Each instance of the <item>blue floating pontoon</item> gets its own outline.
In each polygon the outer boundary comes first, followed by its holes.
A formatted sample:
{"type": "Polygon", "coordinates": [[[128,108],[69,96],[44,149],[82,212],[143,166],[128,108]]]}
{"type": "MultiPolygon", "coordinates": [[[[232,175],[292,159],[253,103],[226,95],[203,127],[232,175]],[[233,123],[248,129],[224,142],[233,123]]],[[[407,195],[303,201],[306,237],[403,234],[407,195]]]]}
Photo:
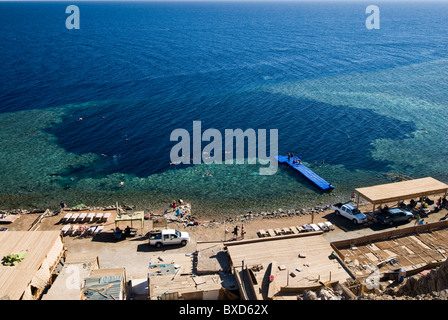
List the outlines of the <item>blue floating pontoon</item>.
{"type": "MultiPolygon", "coordinates": [[[[282,164],[287,164],[295,170],[302,174],[302,175],[319,188],[324,191],[326,191],[334,189],[334,186],[319,176],[307,167],[304,165],[300,163],[294,163],[292,157],[288,162],[288,157],[286,156],[279,155],[275,157],[281,165],[282,164]]],[[[300,157],[294,157],[299,160],[300,160],[300,157]]]]}

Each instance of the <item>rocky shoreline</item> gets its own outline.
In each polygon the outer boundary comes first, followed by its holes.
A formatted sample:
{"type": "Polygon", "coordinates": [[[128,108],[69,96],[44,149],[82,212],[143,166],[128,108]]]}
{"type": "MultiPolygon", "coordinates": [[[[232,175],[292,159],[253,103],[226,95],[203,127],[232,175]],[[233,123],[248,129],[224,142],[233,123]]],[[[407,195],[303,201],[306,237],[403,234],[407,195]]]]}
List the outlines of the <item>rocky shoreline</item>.
{"type": "Polygon", "coordinates": [[[277,219],[288,218],[296,216],[301,216],[313,214],[319,214],[327,211],[331,208],[330,204],[325,206],[316,206],[312,208],[296,209],[284,209],[280,208],[275,210],[263,211],[258,211],[248,210],[244,213],[234,216],[226,216],[221,219],[217,219],[213,217],[201,217],[191,214],[191,206],[184,210],[185,216],[181,218],[175,217],[175,210],[172,208],[165,210],[163,214],[158,215],[159,217],[163,217],[172,222],[182,223],[186,224],[194,222],[198,222],[203,226],[211,227],[231,223],[246,223],[253,220],[264,219],[277,219]]]}
{"type": "MultiPolygon", "coordinates": [[[[183,208],[183,217],[176,216],[174,208],[170,208],[157,213],[147,210],[140,210],[154,217],[160,217],[165,218],[168,222],[177,223],[185,225],[191,225],[194,223],[206,228],[211,228],[226,224],[245,223],[256,220],[265,219],[280,219],[313,214],[320,214],[329,210],[331,206],[328,205],[324,206],[316,206],[311,208],[295,209],[284,209],[280,208],[275,210],[263,211],[256,211],[248,210],[244,213],[234,216],[230,215],[217,219],[214,217],[202,217],[195,215],[190,206],[183,208]]],[[[121,213],[136,210],[135,206],[122,206],[110,205],[102,207],[89,207],[89,206],[73,208],[64,208],[64,212],[97,211],[117,210],[121,213]]],[[[0,210],[0,214],[6,216],[12,214],[44,214],[48,216],[58,215],[61,211],[61,209],[52,210],[48,209],[36,209],[32,210],[20,209],[12,210],[0,210]]]]}

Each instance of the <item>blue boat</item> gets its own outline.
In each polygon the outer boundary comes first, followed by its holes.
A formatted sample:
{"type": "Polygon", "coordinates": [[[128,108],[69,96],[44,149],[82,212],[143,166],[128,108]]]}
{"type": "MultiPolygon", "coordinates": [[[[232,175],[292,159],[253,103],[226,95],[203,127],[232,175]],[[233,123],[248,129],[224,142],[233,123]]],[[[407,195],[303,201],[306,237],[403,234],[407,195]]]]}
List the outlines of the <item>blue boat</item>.
{"type": "Polygon", "coordinates": [[[297,162],[294,162],[292,156],[288,161],[288,156],[279,155],[275,157],[280,164],[287,164],[296,171],[300,173],[311,182],[323,191],[328,191],[334,189],[333,185],[322,178],[310,169],[301,163],[301,158],[296,156],[295,158],[297,162]]]}

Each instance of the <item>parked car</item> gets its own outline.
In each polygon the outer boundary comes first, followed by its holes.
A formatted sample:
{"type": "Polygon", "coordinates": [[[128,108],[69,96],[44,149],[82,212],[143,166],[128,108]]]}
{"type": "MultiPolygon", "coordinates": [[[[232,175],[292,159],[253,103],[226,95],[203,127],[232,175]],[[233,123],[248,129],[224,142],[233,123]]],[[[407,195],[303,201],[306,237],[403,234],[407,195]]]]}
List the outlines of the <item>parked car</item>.
{"type": "Polygon", "coordinates": [[[158,249],[163,245],[168,245],[177,244],[186,245],[190,240],[190,235],[186,232],[181,232],[177,230],[173,229],[166,229],[162,230],[154,230],[149,233],[149,245],[155,245],[158,249]]]}
{"type": "Polygon", "coordinates": [[[358,224],[364,223],[368,220],[365,214],[361,212],[358,208],[349,203],[341,204],[343,203],[338,203],[336,204],[331,206],[331,207],[335,212],[336,215],[340,215],[352,221],[353,223],[358,224]]]}
{"type": "Polygon", "coordinates": [[[379,212],[376,216],[377,220],[382,224],[388,225],[392,225],[396,223],[403,222],[411,222],[414,217],[414,216],[410,211],[404,210],[398,208],[394,208],[392,209],[388,209],[384,211],[386,212],[379,212]]]}

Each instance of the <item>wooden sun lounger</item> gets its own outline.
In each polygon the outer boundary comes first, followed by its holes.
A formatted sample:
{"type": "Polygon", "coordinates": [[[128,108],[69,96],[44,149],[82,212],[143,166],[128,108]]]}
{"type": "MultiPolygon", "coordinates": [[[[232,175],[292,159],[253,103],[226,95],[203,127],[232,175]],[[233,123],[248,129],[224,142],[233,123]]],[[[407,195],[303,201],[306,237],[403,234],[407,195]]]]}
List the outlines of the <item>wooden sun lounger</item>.
{"type": "Polygon", "coordinates": [[[71,226],[69,225],[63,225],[65,226],[61,229],[61,233],[62,232],[64,236],[70,233],[71,229],[71,226]]]}
{"type": "Polygon", "coordinates": [[[93,233],[93,235],[98,235],[103,230],[103,226],[97,226],[93,233]]]}
{"type": "Polygon", "coordinates": [[[299,232],[295,226],[291,226],[290,229],[293,234],[298,234],[299,232]]]}
{"type": "Polygon", "coordinates": [[[78,235],[79,233],[79,227],[78,225],[74,225],[73,224],[72,229],[71,235],[74,236],[78,235]]]}
{"type": "Polygon", "coordinates": [[[307,232],[313,231],[314,230],[310,225],[306,224],[304,225],[303,226],[303,227],[306,231],[307,232]]]}
{"type": "Polygon", "coordinates": [[[95,217],[96,222],[97,221],[101,221],[103,217],[103,213],[97,213],[95,217]]]}
{"type": "Polygon", "coordinates": [[[83,225],[84,226],[80,226],[79,230],[78,228],[79,232],[79,236],[84,236],[86,233],[88,229],[87,226],[83,225]]]}
{"type": "Polygon", "coordinates": [[[285,227],[285,228],[282,229],[283,234],[288,235],[286,234],[291,234],[292,233],[290,229],[290,228],[285,227]]]}
{"type": "Polygon", "coordinates": [[[86,234],[89,235],[93,235],[95,230],[95,229],[98,227],[93,225],[91,226],[86,230],[86,234]]]}
{"type": "Polygon", "coordinates": [[[268,236],[267,232],[265,230],[261,229],[262,230],[258,230],[260,231],[258,232],[260,237],[264,237],[268,236]]]}
{"type": "Polygon", "coordinates": [[[275,236],[275,233],[273,229],[268,229],[267,232],[268,235],[272,237],[275,236]]]}
{"type": "Polygon", "coordinates": [[[65,223],[69,221],[72,215],[72,213],[68,213],[60,220],[65,223]]]}
{"type": "Polygon", "coordinates": [[[79,216],[79,213],[77,213],[73,214],[70,218],[69,221],[74,223],[75,222],[76,222],[79,216]]]}
{"type": "Polygon", "coordinates": [[[329,229],[324,223],[320,222],[316,224],[318,225],[318,227],[322,230],[326,232],[330,230],[329,229]]]}
{"type": "Polygon", "coordinates": [[[106,213],[105,213],[102,219],[103,222],[107,222],[108,220],[111,215],[111,214],[112,213],[108,212],[106,213]]]}
{"type": "Polygon", "coordinates": [[[85,218],[86,220],[87,215],[88,214],[84,212],[82,213],[81,213],[77,219],[77,222],[84,222],[85,218]]]}
{"type": "Polygon", "coordinates": [[[87,217],[87,221],[91,223],[91,221],[92,223],[95,217],[95,213],[91,212],[93,213],[89,213],[87,217]]]}
{"type": "Polygon", "coordinates": [[[299,232],[299,233],[306,232],[306,230],[302,227],[304,226],[298,226],[296,227],[299,232]]]}
{"type": "Polygon", "coordinates": [[[282,235],[282,230],[279,228],[275,228],[277,229],[274,229],[275,234],[278,235],[282,235]]]}
{"type": "Polygon", "coordinates": [[[334,230],[335,228],[333,224],[331,222],[327,221],[326,220],[325,225],[327,225],[327,226],[330,230],[334,230]]]}

